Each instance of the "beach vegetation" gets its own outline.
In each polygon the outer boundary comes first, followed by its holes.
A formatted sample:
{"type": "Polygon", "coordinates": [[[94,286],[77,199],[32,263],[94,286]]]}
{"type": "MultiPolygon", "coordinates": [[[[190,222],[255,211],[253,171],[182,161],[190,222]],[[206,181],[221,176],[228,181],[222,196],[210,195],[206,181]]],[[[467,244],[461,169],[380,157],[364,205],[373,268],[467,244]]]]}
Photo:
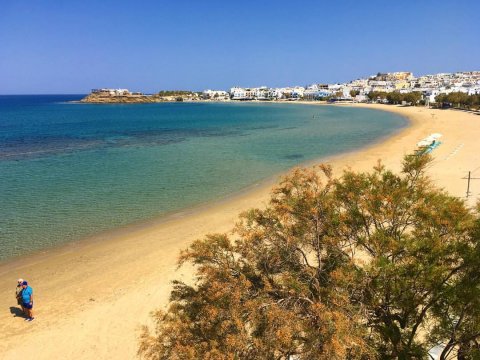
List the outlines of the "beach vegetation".
{"type": "Polygon", "coordinates": [[[392,92],[388,93],[386,97],[388,102],[391,104],[401,104],[403,100],[403,94],[400,93],[396,91],[394,92],[392,92]]]}
{"type": "Polygon", "coordinates": [[[180,255],[179,265],[191,264],[197,271],[192,284],[175,280],[168,309],[153,313],[154,329],[144,328],[140,340],[139,354],[148,359],[426,359],[430,348],[442,346],[441,360],[454,355],[463,360],[478,358],[480,337],[480,208],[475,211],[467,207],[463,201],[434,186],[425,173],[431,158],[427,155],[405,157],[401,173],[394,173],[379,163],[369,172],[346,171],[339,177],[334,177],[332,169],[324,165],[311,169],[296,169],[275,188],[265,209],[252,209],[241,215],[233,234],[213,234],[195,242],[180,255]]]}
{"type": "Polygon", "coordinates": [[[422,98],[422,93],[413,91],[408,93],[402,94],[400,95],[403,95],[403,101],[413,106],[416,106],[422,98]]]}
{"type": "Polygon", "coordinates": [[[387,93],[382,91],[372,91],[368,93],[367,96],[370,101],[379,101],[383,102],[387,97],[387,93]]]}
{"type": "Polygon", "coordinates": [[[360,91],[358,90],[350,90],[350,96],[354,98],[355,97],[360,94],[360,91]]]}
{"type": "Polygon", "coordinates": [[[414,91],[406,93],[401,93],[397,91],[389,92],[377,91],[373,91],[367,94],[370,101],[376,101],[385,102],[385,101],[389,104],[408,104],[412,106],[418,105],[422,99],[422,93],[418,91],[414,91]]]}
{"type": "Polygon", "coordinates": [[[405,103],[413,106],[418,105],[422,98],[421,92],[415,91],[407,93],[401,93],[397,91],[389,92],[388,93],[384,92],[374,92],[369,93],[369,99],[373,101],[380,100],[386,100],[390,104],[403,104],[405,103]]]}
{"type": "Polygon", "coordinates": [[[475,94],[469,95],[463,92],[452,92],[448,94],[440,94],[435,97],[436,103],[444,107],[448,105],[452,107],[467,109],[480,109],[480,94],[475,94]]]}

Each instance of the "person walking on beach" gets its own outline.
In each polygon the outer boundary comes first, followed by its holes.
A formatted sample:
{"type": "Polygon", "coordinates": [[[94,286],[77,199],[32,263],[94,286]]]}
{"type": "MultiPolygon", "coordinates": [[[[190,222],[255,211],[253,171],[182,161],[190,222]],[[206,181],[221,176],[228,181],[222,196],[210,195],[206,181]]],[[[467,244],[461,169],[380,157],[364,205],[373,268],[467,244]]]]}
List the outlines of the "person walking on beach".
{"type": "Polygon", "coordinates": [[[17,302],[17,303],[21,308],[23,313],[24,312],[25,314],[25,310],[23,306],[22,294],[23,288],[23,282],[24,280],[20,278],[20,279],[17,280],[17,284],[16,288],[15,295],[17,302]]]}
{"type": "Polygon", "coordinates": [[[24,308],[27,316],[26,321],[32,321],[34,320],[33,313],[33,289],[29,286],[27,281],[23,281],[22,286],[23,290],[21,294],[24,308]]]}

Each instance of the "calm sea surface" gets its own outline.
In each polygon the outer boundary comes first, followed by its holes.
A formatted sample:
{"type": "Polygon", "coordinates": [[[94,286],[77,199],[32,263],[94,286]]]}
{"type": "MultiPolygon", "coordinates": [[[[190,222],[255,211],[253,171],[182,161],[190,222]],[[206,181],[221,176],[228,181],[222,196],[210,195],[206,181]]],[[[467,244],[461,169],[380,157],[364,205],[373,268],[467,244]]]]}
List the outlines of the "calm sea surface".
{"type": "Polygon", "coordinates": [[[66,103],[82,96],[0,96],[0,260],[85,237],[101,231],[152,218],[230,194],[305,161],[362,147],[407,125],[406,119],[395,115],[373,110],[306,105],[237,103],[231,104],[181,103],[121,105],[93,105],[66,103]]]}

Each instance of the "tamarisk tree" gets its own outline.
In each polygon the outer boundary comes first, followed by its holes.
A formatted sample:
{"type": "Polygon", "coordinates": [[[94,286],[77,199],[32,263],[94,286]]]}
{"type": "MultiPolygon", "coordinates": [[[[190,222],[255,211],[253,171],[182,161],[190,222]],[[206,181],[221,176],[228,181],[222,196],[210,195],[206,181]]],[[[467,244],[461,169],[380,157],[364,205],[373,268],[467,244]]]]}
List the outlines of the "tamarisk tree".
{"type": "Polygon", "coordinates": [[[463,202],[434,187],[424,173],[429,160],[427,156],[405,157],[403,171],[397,175],[380,165],[366,173],[347,171],[338,179],[333,178],[331,168],[323,166],[313,169],[296,169],[275,188],[266,209],[254,209],[242,214],[232,236],[215,234],[195,242],[181,254],[179,264],[190,263],[195,266],[196,276],[192,284],[175,281],[168,310],[154,312],[155,329],[144,328],[140,340],[139,355],[150,359],[428,359],[428,350],[434,346],[442,347],[442,358],[476,359],[479,351],[480,325],[480,257],[478,213],[467,208],[463,202]]]}

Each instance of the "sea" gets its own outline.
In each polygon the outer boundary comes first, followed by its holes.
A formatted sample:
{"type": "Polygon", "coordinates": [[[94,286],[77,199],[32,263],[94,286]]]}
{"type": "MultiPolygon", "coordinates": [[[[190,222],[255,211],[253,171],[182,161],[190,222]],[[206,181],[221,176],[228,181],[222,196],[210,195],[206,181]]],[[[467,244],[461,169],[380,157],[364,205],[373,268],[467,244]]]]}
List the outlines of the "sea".
{"type": "Polygon", "coordinates": [[[0,262],[65,243],[78,241],[102,232],[155,219],[232,195],[303,163],[367,146],[404,128],[408,123],[405,118],[387,112],[356,108],[276,103],[208,103],[106,104],[100,105],[74,103],[84,95],[24,95],[20,96],[0,96],[0,262]]]}

